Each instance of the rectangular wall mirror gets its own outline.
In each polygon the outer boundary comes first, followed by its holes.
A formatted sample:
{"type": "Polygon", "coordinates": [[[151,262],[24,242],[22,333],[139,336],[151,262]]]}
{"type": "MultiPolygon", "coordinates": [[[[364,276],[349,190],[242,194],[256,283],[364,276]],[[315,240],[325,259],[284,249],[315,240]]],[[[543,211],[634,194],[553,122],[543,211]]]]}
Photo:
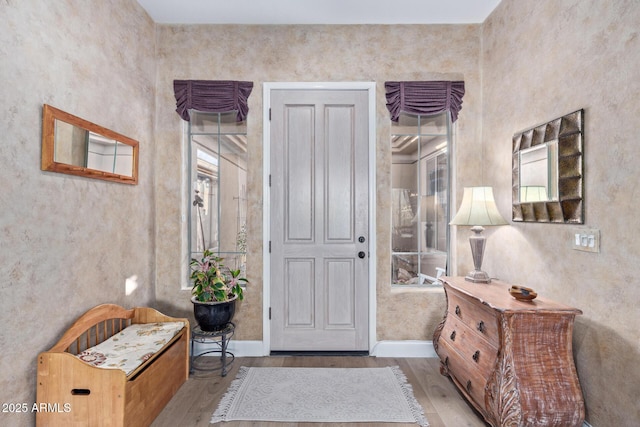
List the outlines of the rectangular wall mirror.
{"type": "Polygon", "coordinates": [[[138,184],[138,155],[139,145],[137,141],[105,128],[45,104],[43,110],[42,160],[41,170],[50,171],[129,184],[138,184]]]}
{"type": "Polygon", "coordinates": [[[513,138],[513,170],[512,217],[513,221],[545,222],[583,224],[583,213],[583,110],[579,110],[549,122],[515,134],[513,138]]]}

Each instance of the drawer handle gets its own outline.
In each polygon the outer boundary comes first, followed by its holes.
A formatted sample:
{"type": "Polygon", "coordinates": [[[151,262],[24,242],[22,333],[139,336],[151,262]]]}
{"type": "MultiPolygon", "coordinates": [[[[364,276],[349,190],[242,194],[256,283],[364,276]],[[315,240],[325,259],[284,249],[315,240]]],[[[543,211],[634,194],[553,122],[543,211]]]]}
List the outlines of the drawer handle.
{"type": "Polygon", "coordinates": [[[455,341],[456,333],[455,329],[451,334],[450,337],[451,340],[454,341],[455,341]]]}
{"type": "Polygon", "coordinates": [[[444,365],[448,368],[449,364],[449,358],[450,357],[446,356],[444,361],[444,365]]]}
{"type": "Polygon", "coordinates": [[[455,310],[455,314],[459,316],[460,316],[461,312],[459,305],[456,305],[455,310]]]}
{"type": "Polygon", "coordinates": [[[468,380],[466,384],[466,388],[465,386],[467,392],[470,393],[471,391],[472,385],[471,380],[468,380]]]}
{"type": "Polygon", "coordinates": [[[477,363],[479,361],[480,353],[480,351],[478,350],[473,354],[472,359],[477,363]]]}
{"type": "Polygon", "coordinates": [[[477,326],[478,331],[485,333],[486,330],[485,325],[483,321],[480,321],[477,326]]]}

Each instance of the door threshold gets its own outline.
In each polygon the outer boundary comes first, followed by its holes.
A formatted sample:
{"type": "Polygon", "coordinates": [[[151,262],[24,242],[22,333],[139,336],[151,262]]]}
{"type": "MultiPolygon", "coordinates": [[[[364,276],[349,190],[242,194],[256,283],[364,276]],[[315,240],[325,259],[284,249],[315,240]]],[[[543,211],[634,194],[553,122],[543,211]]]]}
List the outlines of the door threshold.
{"type": "Polygon", "coordinates": [[[271,351],[269,356],[369,356],[369,351],[271,351]]]}

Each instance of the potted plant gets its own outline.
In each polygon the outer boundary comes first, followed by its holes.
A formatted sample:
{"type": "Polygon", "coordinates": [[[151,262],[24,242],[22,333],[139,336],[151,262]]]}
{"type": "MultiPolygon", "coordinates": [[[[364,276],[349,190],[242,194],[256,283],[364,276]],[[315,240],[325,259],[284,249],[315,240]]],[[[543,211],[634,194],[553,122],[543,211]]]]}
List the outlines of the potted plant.
{"type": "MultiPolygon", "coordinates": [[[[235,313],[236,302],[243,299],[243,289],[241,285],[248,283],[247,278],[240,277],[241,269],[233,270],[223,264],[223,258],[216,256],[210,249],[205,249],[200,259],[192,258],[190,263],[191,269],[190,278],[192,282],[192,302],[194,306],[194,317],[203,331],[212,331],[217,330],[231,321],[235,313]]],[[[199,209],[202,205],[202,200],[196,192],[196,196],[193,203],[198,210],[198,218],[201,226],[201,219],[199,209]]],[[[204,243],[204,233],[203,236],[203,247],[206,247],[204,243]]]]}
{"type": "Polygon", "coordinates": [[[192,293],[192,301],[194,305],[194,316],[203,331],[213,331],[231,321],[235,312],[236,300],[243,300],[243,291],[241,284],[248,283],[247,278],[239,277],[240,270],[233,270],[223,265],[223,259],[214,255],[210,250],[205,250],[201,259],[192,259],[190,278],[193,282],[192,293]]]}

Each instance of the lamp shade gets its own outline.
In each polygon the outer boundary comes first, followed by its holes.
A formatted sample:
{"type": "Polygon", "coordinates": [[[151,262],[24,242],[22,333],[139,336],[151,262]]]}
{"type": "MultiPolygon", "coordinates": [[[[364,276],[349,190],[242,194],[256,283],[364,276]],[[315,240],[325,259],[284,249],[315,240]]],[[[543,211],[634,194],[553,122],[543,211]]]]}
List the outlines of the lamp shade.
{"type": "Polygon", "coordinates": [[[548,200],[547,192],[546,191],[546,187],[542,186],[520,186],[520,202],[539,202],[548,200]]]}
{"type": "Polygon", "coordinates": [[[452,225],[489,226],[490,225],[505,225],[509,223],[501,216],[498,210],[494,199],[492,187],[465,187],[461,205],[456,215],[450,223],[452,225]]]}
{"type": "Polygon", "coordinates": [[[436,213],[434,196],[422,196],[420,199],[420,210],[413,218],[412,222],[416,222],[421,221],[421,222],[434,221],[436,216],[436,213]]]}

